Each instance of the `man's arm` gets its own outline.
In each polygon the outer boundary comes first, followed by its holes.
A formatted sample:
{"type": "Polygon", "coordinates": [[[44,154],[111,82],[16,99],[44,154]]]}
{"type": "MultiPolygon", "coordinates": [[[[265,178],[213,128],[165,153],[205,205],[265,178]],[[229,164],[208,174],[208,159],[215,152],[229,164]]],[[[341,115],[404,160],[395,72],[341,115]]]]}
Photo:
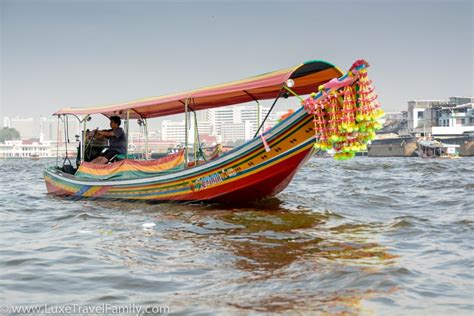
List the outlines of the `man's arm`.
{"type": "Polygon", "coordinates": [[[113,131],[109,130],[101,130],[97,131],[97,133],[98,136],[103,138],[108,137],[114,137],[115,135],[113,131]]]}

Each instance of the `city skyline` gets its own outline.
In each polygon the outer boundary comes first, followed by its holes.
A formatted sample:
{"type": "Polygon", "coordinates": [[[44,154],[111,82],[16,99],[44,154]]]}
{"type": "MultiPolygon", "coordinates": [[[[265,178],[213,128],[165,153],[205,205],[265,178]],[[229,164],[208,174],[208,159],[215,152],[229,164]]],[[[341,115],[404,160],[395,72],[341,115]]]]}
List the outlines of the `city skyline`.
{"type": "MultiPolygon", "coordinates": [[[[325,2],[297,2],[290,6],[285,2],[273,1],[268,3],[258,2],[222,3],[201,2],[191,10],[188,2],[133,2],[117,1],[105,2],[15,1],[3,0],[1,4],[1,85],[1,116],[47,116],[59,108],[66,106],[91,106],[125,101],[148,96],[159,95],[247,77],[297,64],[314,58],[328,60],[345,71],[356,58],[366,58],[373,66],[370,71],[383,107],[387,111],[399,111],[406,107],[407,101],[415,99],[446,99],[451,95],[472,96],[472,1],[361,1],[356,4],[347,1],[325,2]],[[348,30],[347,23],[337,24],[338,19],[354,21],[354,27],[348,30]],[[369,15],[371,19],[361,19],[361,15],[369,15]]],[[[281,106],[297,108],[297,100],[291,100],[281,106]]]]}
{"type": "MultiPolygon", "coordinates": [[[[264,106],[260,107],[260,115],[258,115],[253,106],[238,105],[236,106],[210,109],[197,112],[198,134],[213,136],[220,141],[226,142],[232,140],[248,140],[256,133],[259,126],[271,108],[264,106]],[[234,132],[231,132],[227,127],[233,127],[234,132]],[[227,129],[222,129],[224,125],[227,129]]],[[[74,117],[66,121],[51,117],[10,117],[4,116],[2,124],[3,127],[13,128],[19,132],[21,139],[42,139],[50,141],[56,141],[59,134],[61,139],[65,136],[63,131],[68,125],[68,131],[69,139],[74,139],[76,135],[80,135],[81,125],[74,117]]],[[[161,120],[153,127],[148,127],[149,134],[159,135],[158,138],[166,141],[175,140],[184,141],[184,130],[185,124],[184,120],[161,120]]],[[[270,113],[263,127],[263,130],[277,123],[278,117],[287,112],[275,111],[270,113]]],[[[144,128],[140,125],[136,124],[132,121],[129,128],[129,134],[144,133],[144,128]]],[[[190,128],[189,135],[194,135],[194,125],[191,123],[190,128]]],[[[88,128],[93,129],[95,125],[89,123],[88,128]]],[[[193,140],[191,137],[190,141],[192,144],[193,140]]]]}

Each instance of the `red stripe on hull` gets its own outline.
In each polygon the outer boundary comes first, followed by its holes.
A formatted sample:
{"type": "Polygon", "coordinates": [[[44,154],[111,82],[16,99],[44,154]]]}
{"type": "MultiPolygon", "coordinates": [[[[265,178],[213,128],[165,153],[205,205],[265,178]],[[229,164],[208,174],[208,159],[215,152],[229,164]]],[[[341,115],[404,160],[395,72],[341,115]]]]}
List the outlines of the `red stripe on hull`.
{"type": "Polygon", "coordinates": [[[230,183],[221,185],[201,192],[195,192],[191,194],[176,196],[174,200],[187,201],[194,201],[205,200],[222,202],[226,203],[233,202],[246,202],[272,196],[280,192],[285,189],[296,173],[308,159],[313,151],[312,147],[291,157],[264,170],[230,183]]]}

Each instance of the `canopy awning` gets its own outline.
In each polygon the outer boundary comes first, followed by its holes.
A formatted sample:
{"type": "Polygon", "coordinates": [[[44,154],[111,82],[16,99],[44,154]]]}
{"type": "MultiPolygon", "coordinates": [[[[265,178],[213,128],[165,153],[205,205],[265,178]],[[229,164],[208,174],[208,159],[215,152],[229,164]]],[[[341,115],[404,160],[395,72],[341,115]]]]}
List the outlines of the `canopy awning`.
{"type": "Polygon", "coordinates": [[[292,90],[301,95],[317,91],[319,85],[324,83],[333,78],[344,75],[338,68],[331,64],[323,61],[310,61],[298,66],[264,74],[246,79],[174,94],[135,100],[128,102],[111,105],[85,108],[64,108],[54,113],[54,115],[69,114],[79,115],[96,114],[102,114],[106,116],[118,115],[124,118],[128,109],[132,118],[151,118],[171,115],[185,112],[185,103],[188,99],[189,109],[195,111],[238,104],[252,101],[276,98],[286,80],[293,79],[295,84],[292,90]]]}

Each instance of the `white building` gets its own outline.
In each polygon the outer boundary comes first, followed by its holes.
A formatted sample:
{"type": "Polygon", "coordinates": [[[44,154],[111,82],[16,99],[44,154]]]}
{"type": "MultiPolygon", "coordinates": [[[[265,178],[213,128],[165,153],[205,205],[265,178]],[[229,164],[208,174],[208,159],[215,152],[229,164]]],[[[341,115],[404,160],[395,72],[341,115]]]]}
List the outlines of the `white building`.
{"type": "Polygon", "coordinates": [[[9,117],[3,117],[3,127],[5,127],[10,128],[11,126],[9,117]]]}
{"type": "Polygon", "coordinates": [[[219,138],[222,133],[222,128],[228,124],[231,124],[235,122],[239,122],[240,120],[239,112],[235,110],[236,107],[229,106],[231,107],[225,107],[212,109],[208,110],[209,114],[210,125],[212,126],[212,134],[219,138]]]}
{"type": "Polygon", "coordinates": [[[245,121],[238,123],[229,123],[225,125],[225,128],[223,128],[220,137],[220,142],[232,142],[240,140],[247,140],[253,138],[253,127],[250,121],[245,121]]]}
{"type": "MultiPolygon", "coordinates": [[[[238,133],[238,135],[247,135],[246,138],[234,139],[234,140],[247,140],[252,138],[263,121],[269,110],[269,107],[260,106],[260,114],[259,114],[257,105],[242,105],[238,106],[232,106],[213,109],[209,110],[210,114],[209,116],[212,129],[213,135],[224,140],[228,136],[224,136],[224,129],[226,129],[229,124],[238,124],[232,127],[243,131],[250,127],[250,133],[238,133]],[[249,123],[246,128],[245,126],[245,122],[249,123]],[[244,125],[237,125],[239,124],[244,124],[244,125]]],[[[275,124],[278,117],[275,113],[271,113],[265,122],[263,130],[275,124]]],[[[229,133],[225,134],[229,136],[229,133]]]]}
{"type": "Polygon", "coordinates": [[[50,142],[46,142],[42,143],[38,141],[32,140],[12,140],[7,142],[6,140],[4,144],[0,144],[0,158],[29,158],[33,156],[44,158],[45,157],[55,157],[57,152],[53,152],[52,147],[50,142]]]}
{"type": "Polygon", "coordinates": [[[435,136],[461,135],[465,133],[474,133],[474,114],[473,103],[466,103],[468,104],[458,105],[454,107],[444,107],[440,109],[440,115],[438,121],[438,126],[432,126],[432,135],[435,136]]]}
{"type": "Polygon", "coordinates": [[[408,102],[407,121],[407,133],[414,135],[419,135],[430,134],[433,136],[451,136],[460,135],[473,130],[472,113],[472,103],[473,99],[469,97],[450,97],[449,100],[420,100],[408,102]]]}
{"type": "Polygon", "coordinates": [[[441,106],[447,103],[446,101],[440,100],[415,100],[408,102],[407,121],[407,126],[410,133],[415,131],[417,128],[421,128],[421,129],[432,126],[432,124],[428,124],[427,116],[428,112],[424,113],[426,109],[430,109],[437,106],[441,106]]]}
{"type": "MultiPolygon", "coordinates": [[[[260,114],[258,118],[258,111],[256,106],[245,106],[240,109],[241,113],[241,121],[244,122],[250,121],[251,125],[252,136],[250,138],[254,136],[261,123],[262,123],[270,108],[261,106],[260,109],[260,114]]],[[[275,125],[279,116],[275,112],[271,112],[264,124],[263,129],[264,130],[275,125]]]]}
{"type": "MultiPolygon", "coordinates": [[[[174,121],[166,120],[162,122],[161,139],[164,141],[176,141],[180,143],[185,143],[185,121],[174,121]]],[[[198,125],[198,131],[199,135],[211,135],[211,126],[209,122],[199,122],[198,125]]],[[[188,128],[188,144],[194,144],[195,132],[194,121],[190,121],[188,128]]]]}
{"type": "MultiPolygon", "coordinates": [[[[255,105],[241,105],[237,106],[231,106],[199,111],[196,112],[198,124],[198,129],[199,135],[210,135],[215,136],[218,142],[242,141],[252,139],[260,125],[269,111],[269,107],[260,106],[260,116],[258,113],[258,107],[255,105]]],[[[183,144],[185,140],[185,125],[184,121],[176,121],[166,120],[162,122],[162,139],[166,141],[176,140],[183,144]]],[[[264,131],[275,124],[279,116],[275,113],[270,113],[262,129],[264,131]]],[[[194,143],[194,119],[193,114],[190,114],[191,120],[189,123],[188,143],[194,143]]]]}
{"type": "Polygon", "coordinates": [[[177,141],[181,143],[185,143],[185,124],[184,120],[182,121],[176,121],[164,120],[162,123],[162,129],[161,133],[163,142],[164,141],[177,141]]]}

